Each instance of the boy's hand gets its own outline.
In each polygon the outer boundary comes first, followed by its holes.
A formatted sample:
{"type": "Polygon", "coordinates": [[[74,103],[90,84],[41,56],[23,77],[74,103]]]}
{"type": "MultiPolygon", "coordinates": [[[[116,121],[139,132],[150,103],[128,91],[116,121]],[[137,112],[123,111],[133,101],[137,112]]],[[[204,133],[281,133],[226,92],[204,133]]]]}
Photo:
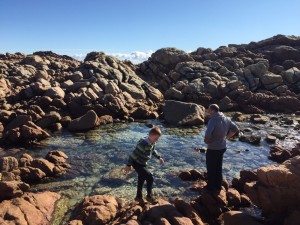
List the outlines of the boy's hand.
{"type": "Polygon", "coordinates": [[[159,159],[161,165],[164,164],[164,159],[162,158],[159,159]]]}
{"type": "Polygon", "coordinates": [[[131,166],[126,165],[124,169],[124,174],[127,175],[131,170],[131,166]]]}

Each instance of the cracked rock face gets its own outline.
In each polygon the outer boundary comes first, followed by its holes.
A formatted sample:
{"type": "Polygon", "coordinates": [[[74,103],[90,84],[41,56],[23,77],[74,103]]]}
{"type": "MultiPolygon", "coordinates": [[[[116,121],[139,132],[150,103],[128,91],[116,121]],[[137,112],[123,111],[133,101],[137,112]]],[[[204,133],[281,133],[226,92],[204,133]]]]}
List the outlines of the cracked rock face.
{"type": "Polygon", "coordinates": [[[54,210],[55,204],[58,199],[60,199],[60,195],[56,193],[50,192],[44,192],[40,193],[27,193],[19,197],[9,200],[2,201],[0,204],[0,224],[10,224],[12,223],[22,225],[34,225],[49,224],[50,220],[51,220],[51,216],[54,210]]]}
{"type": "Polygon", "coordinates": [[[300,186],[300,156],[297,156],[286,161],[281,165],[277,166],[275,165],[259,168],[257,171],[257,181],[251,182],[245,184],[245,190],[247,194],[254,203],[261,208],[264,215],[271,220],[276,224],[282,222],[283,224],[283,219],[287,218],[292,216],[292,213],[297,211],[298,209],[300,198],[299,190],[300,186]]]}

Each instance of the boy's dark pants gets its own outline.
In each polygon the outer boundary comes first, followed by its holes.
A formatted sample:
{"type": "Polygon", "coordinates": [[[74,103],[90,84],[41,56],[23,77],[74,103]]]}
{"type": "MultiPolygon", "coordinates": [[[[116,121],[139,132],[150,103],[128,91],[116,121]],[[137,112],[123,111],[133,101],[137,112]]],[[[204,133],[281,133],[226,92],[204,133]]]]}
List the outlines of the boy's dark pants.
{"type": "Polygon", "coordinates": [[[138,180],[137,193],[137,197],[141,198],[143,196],[142,193],[143,186],[146,180],[147,184],[147,195],[150,196],[152,195],[153,177],[153,176],[149,170],[144,166],[136,162],[133,162],[132,165],[135,170],[138,174],[138,180]]]}
{"type": "Polygon", "coordinates": [[[207,188],[211,190],[215,190],[213,189],[219,190],[221,189],[223,177],[222,179],[222,172],[223,154],[225,153],[226,149],[227,148],[220,150],[215,150],[207,149],[206,157],[207,175],[208,179],[207,188]]]}

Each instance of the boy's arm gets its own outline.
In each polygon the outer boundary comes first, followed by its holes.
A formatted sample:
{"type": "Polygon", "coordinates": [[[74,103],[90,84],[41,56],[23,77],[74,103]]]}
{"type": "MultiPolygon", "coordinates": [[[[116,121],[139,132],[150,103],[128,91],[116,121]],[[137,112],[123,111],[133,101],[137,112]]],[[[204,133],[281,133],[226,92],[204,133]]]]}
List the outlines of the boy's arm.
{"type": "Polygon", "coordinates": [[[155,143],[152,151],[152,155],[158,159],[162,158],[161,157],[158,153],[156,149],[155,148],[156,144],[155,146],[155,143]]]}
{"type": "Polygon", "coordinates": [[[129,155],[129,158],[126,165],[130,167],[131,167],[132,163],[132,159],[129,155]]]}
{"type": "Polygon", "coordinates": [[[162,158],[161,157],[155,149],[154,149],[152,154],[154,154],[152,155],[158,159],[162,158]]]}

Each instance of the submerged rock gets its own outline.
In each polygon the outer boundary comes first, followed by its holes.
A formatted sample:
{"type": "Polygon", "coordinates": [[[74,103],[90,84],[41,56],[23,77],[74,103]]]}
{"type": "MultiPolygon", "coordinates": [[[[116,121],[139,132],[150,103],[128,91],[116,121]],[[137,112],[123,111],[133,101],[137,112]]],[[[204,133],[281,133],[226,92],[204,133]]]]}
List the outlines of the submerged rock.
{"type": "Polygon", "coordinates": [[[293,157],[298,156],[300,155],[300,144],[298,143],[297,142],[296,146],[289,150],[290,149],[286,149],[279,145],[271,146],[270,149],[270,154],[269,159],[270,159],[276,162],[281,163],[293,157]]]}
{"type": "Polygon", "coordinates": [[[256,135],[243,135],[239,137],[239,140],[243,142],[246,142],[250,144],[256,145],[260,144],[261,138],[260,136],[256,135]]]}

